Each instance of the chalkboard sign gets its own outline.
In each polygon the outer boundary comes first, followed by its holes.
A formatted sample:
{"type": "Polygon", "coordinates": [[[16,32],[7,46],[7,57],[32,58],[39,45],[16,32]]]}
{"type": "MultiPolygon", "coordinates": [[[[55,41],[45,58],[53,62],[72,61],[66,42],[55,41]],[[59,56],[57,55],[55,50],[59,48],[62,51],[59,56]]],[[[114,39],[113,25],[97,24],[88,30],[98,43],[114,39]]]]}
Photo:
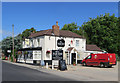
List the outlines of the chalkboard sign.
{"type": "Polygon", "coordinates": [[[58,39],[57,42],[57,46],[60,47],[64,47],[65,45],[65,40],[63,39],[58,39]]]}
{"type": "Polygon", "coordinates": [[[63,50],[52,50],[52,60],[63,60],[63,50]]]}

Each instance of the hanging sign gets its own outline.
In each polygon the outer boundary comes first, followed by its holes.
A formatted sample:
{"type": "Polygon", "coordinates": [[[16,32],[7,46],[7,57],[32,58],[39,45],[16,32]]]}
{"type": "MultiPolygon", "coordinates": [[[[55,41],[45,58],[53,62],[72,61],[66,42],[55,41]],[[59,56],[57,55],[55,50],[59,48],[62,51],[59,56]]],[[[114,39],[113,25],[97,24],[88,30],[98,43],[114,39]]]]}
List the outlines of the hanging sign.
{"type": "Polygon", "coordinates": [[[25,39],[25,44],[29,45],[29,39],[25,39]]]}
{"type": "Polygon", "coordinates": [[[8,53],[11,53],[11,50],[7,50],[8,53]]]}
{"type": "Polygon", "coordinates": [[[63,39],[58,39],[57,42],[57,46],[60,47],[64,47],[65,45],[65,40],[63,39]]]}
{"type": "Polygon", "coordinates": [[[63,60],[63,50],[52,50],[52,60],[63,60]]]}

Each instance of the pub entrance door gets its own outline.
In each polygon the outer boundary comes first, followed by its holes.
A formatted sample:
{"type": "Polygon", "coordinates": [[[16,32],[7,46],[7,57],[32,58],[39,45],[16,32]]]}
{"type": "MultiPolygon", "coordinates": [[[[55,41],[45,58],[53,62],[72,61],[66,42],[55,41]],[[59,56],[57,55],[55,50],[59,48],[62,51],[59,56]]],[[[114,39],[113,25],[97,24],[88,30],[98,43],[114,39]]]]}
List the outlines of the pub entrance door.
{"type": "Polygon", "coordinates": [[[72,65],[75,61],[76,64],[76,53],[72,53],[71,63],[72,65]]]}

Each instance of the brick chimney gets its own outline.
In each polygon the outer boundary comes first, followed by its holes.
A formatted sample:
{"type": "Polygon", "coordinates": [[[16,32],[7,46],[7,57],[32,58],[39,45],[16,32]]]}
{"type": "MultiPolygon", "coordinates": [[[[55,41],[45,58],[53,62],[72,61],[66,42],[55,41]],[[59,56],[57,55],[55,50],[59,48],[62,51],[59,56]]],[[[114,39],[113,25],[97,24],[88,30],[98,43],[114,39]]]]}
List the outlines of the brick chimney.
{"type": "Polygon", "coordinates": [[[56,21],[56,25],[53,25],[52,28],[52,32],[54,35],[59,36],[59,30],[58,21],[56,21]]]}

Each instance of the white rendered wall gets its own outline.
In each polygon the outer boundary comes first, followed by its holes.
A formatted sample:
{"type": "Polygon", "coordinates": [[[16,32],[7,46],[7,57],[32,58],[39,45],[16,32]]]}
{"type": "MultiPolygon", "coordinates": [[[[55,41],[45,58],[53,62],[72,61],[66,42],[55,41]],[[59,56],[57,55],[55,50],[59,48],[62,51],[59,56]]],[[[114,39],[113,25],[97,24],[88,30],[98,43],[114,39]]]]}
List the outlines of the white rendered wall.
{"type": "MultiPolygon", "coordinates": [[[[65,37],[61,37],[49,36],[39,36],[41,37],[32,38],[33,42],[34,46],[33,44],[33,46],[36,47],[42,47],[42,55],[44,60],[52,60],[52,54],[52,50],[56,50],[61,49],[63,50],[63,55],[64,53],[63,59],[65,59],[65,52],[69,47],[74,47],[76,50],[81,51],[86,51],[86,39],[78,38],[65,37]],[[57,44],[57,40],[60,39],[61,39],[61,38],[65,40],[65,47],[58,47],[57,44]],[[76,40],[79,40],[79,46],[76,46],[76,40]],[[48,50],[51,51],[51,53],[50,54],[46,54],[46,50],[47,52],[48,50]],[[40,43],[38,46],[38,43],[37,38],[38,40],[39,39],[40,43]],[[71,43],[71,39],[73,42],[74,43],[71,43]],[[69,45],[70,43],[70,46],[69,45]]],[[[24,42],[23,43],[23,48],[32,47],[32,46],[32,42],[30,41],[28,42],[30,42],[29,46],[26,46],[24,42]]]]}
{"type": "MultiPolygon", "coordinates": [[[[65,55],[65,51],[70,47],[73,47],[77,50],[85,51],[86,47],[86,39],[77,38],[63,37],[47,36],[45,36],[45,53],[44,51],[45,56],[45,60],[51,60],[52,59],[52,51],[51,50],[55,50],[62,49],[64,53],[63,54],[65,55]],[[57,40],[60,39],[61,39],[61,38],[65,40],[65,47],[58,47],[57,44],[57,40]],[[50,57],[47,56],[46,53],[47,50],[50,50],[51,52],[49,55],[50,57]],[[79,40],[79,46],[76,46],[76,40],[79,40]],[[71,44],[71,39],[73,42],[73,44],[71,44]],[[70,46],[69,45],[70,43],[70,46]]],[[[63,56],[63,60],[65,57],[65,56],[63,56]]]]}

